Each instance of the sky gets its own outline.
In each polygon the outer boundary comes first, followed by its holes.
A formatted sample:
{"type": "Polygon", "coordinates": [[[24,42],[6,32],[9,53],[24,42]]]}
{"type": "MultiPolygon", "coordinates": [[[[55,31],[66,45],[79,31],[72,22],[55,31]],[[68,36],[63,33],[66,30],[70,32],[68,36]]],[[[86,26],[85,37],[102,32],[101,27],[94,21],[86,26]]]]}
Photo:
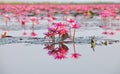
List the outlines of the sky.
{"type": "Polygon", "coordinates": [[[120,0],[0,0],[0,2],[66,2],[64,3],[69,2],[115,2],[116,3],[120,2],[120,0]]]}

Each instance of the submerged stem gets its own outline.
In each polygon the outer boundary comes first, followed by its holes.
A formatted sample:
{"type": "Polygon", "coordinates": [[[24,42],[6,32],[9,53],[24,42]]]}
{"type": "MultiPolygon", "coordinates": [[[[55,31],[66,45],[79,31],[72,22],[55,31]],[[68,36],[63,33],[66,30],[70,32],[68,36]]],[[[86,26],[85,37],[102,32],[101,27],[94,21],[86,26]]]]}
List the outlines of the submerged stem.
{"type": "Polygon", "coordinates": [[[73,43],[74,54],[75,53],[76,53],[75,43],[73,43]]]}
{"type": "Polygon", "coordinates": [[[71,26],[69,29],[70,36],[71,38],[71,26]]]}
{"type": "Polygon", "coordinates": [[[34,21],[32,24],[32,30],[34,33],[34,21]]]}

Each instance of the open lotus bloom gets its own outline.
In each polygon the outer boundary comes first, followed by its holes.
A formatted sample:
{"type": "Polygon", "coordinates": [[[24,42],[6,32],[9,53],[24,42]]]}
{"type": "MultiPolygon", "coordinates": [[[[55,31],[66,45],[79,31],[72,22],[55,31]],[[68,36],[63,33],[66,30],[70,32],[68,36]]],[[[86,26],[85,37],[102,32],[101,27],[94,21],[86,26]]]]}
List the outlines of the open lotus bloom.
{"type": "Polygon", "coordinates": [[[81,27],[78,23],[72,23],[71,27],[75,29],[77,29],[81,27]]]}
{"type": "Polygon", "coordinates": [[[75,20],[71,18],[67,18],[67,20],[70,24],[71,23],[75,22],[75,20]]]}
{"type": "Polygon", "coordinates": [[[34,12],[38,15],[40,14],[40,10],[38,9],[34,12]]]}
{"type": "Polygon", "coordinates": [[[68,33],[70,31],[66,28],[63,28],[58,30],[58,34],[61,35],[68,33]]]}
{"type": "Polygon", "coordinates": [[[33,22],[35,22],[37,19],[37,17],[32,17],[29,19],[33,22]]]}
{"type": "Polygon", "coordinates": [[[11,18],[11,16],[7,14],[5,16],[9,21],[11,18]]]}

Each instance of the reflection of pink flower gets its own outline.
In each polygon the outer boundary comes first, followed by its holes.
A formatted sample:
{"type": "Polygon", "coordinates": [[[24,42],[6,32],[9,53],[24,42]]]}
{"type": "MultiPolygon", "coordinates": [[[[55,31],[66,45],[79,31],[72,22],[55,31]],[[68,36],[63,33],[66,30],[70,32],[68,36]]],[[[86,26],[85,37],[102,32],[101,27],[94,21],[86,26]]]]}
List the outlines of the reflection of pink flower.
{"type": "Polygon", "coordinates": [[[26,20],[22,20],[21,22],[23,26],[24,25],[26,24],[26,20]]]}
{"type": "Polygon", "coordinates": [[[52,17],[53,20],[57,20],[57,18],[56,17],[52,17]]]}
{"type": "Polygon", "coordinates": [[[68,48],[59,47],[57,51],[60,53],[65,54],[69,53],[68,52],[68,48]]]}
{"type": "Polygon", "coordinates": [[[51,56],[55,56],[56,54],[56,50],[53,49],[53,50],[48,51],[48,54],[51,56]]]}
{"type": "Polygon", "coordinates": [[[59,60],[67,58],[65,54],[59,53],[57,53],[54,57],[55,59],[59,59],[59,60]]]}
{"type": "Polygon", "coordinates": [[[42,20],[45,18],[42,16],[41,19],[42,20]]]}
{"type": "Polygon", "coordinates": [[[116,27],[117,25],[116,24],[112,24],[112,26],[116,27]]]}
{"type": "Polygon", "coordinates": [[[36,37],[37,35],[35,32],[31,32],[31,37],[36,37]]]}
{"type": "Polygon", "coordinates": [[[107,35],[109,33],[105,31],[106,32],[104,32],[101,34],[107,35]]]}
{"type": "Polygon", "coordinates": [[[115,29],[118,31],[120,31],[120,28],[117,28],[119,29],[115,29]]]}
{"type": "Polygon", "coordinates": [[[113,32],[108,33],[111,35],[112,35],[116,34],[113,32]]]}
{"type": "Polygon", "coordinates": [[[44,49],[51,50],[53,50],[55,48],[51,45],[46,45],[48,46],[44,47],[44,49]]]}
{"type": "Polygon", "coordinates": [[[72,53],[72,58],[77,59],[81,56],[82,56],[82,55],[78,53],[74,53],[73,55],[72,53]]]}
{"type": "Polygon", "coordinates": [[[25,32],[23,32],[24,37],[26,35],[28,34],[25,32]]]}
{"type": "Polygon", "coordinates": [[[108,27],[104,25],[102,26],[101,27],[101,28],[106,29],[108,27]]]}
{"type": "Polygon", "coordinates": [[[37,18],[36,20],[36,24],[40,24],[39,20],[37,18]]]}

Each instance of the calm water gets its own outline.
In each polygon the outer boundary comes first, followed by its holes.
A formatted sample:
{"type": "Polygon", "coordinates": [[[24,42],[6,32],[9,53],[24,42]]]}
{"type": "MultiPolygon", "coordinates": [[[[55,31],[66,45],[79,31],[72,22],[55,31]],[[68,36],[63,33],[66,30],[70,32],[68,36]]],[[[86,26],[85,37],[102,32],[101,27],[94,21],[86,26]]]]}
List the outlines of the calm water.
{"type": "MultiPolygon", "coordinates": [[[[46,46],[42,45],[22,44],[14,44],[4,45],[0,46],[0,74],[62,74],[81,74],[79,73],[86,74],[120,74],[120,54],[119,55],[120,51],[119,49],[120,47],[120,43],[116,43],[116,44],[105,46],[97,46],[95,47],[95,51],[92,51],[94,50],[89,47],[92,47],[88,44],[75,44],[76,52],[82,55],[77,59],[71,58],[71,56],[74,52],[73,44],[65,44],[69,49],[67,54],[67,58],[65,59],[60,60],[54,59],[54,57],[48,55],[48,50],[42,49],[46,46]]],[[[57,48],[57,45],[56,46],[57,48]]]]}
{"type": "MultiPolygon", "coordinates": [[[[90,44],[75,44],[75,48],[73,45],[74,44],[65,44],[65,46],[68,50],[67,54],[66,55],[67,58],[61,60],[57,59],[54,59],[54,56],[50,56],[48,53],[49,51],[45,49],[45,45],[37,44],[38,45],[32,44],[28,44],[22,43],[20,44],[12,44],[0,45],[0,74],[81,74],[120,74],[120,63],[119,65],[120,59],[120,52],[119,47],[120,49],[120,43],[115,43],[111,45],[105,46],[106,45],[100,46],[96,46],[94,50],[92,49],[90,44]],[[76,53],[79,53],[81,56],[80,55],[78,59],[71,58],[73,53],[74,53],[74,49],[76,49],[76,53]]],[[[96,36],[100,36],[99,37],[103,36],[102,34],[103,30],[95,28],[91,28],[87,30],[85,29],[83,29],[77,30],[76,37],[96,36]]],[[[13,26],[12,26],[10,30],[14,28],[19,29],[21,30],[17,31],[10,31],[9,34],[15,37],[17,37],[21,36],[23,32],[19,27],[21,26],[16,27],[15,25],[13,26]]],[[[111,35],[105,36],[103,37],[106,37],[112,39],[120,40],[120,33],[118,32],[114,35],[116,36],[109,36],[111,35]]],[[[37,36],[44,37],[43,32],[44,34],[47,30],[46,30],[43,29],[35,31],[40,35],[37,36]]],[[[29,30],[27,30],[27,33],[29,34],[32,32],[29,30]]],[[[60,45],[56,45],[55,48],[58,48],[59,46],[60,45]]],[[[0,36],[3,32],[1,29],[0,34],[0,36]]]]}

